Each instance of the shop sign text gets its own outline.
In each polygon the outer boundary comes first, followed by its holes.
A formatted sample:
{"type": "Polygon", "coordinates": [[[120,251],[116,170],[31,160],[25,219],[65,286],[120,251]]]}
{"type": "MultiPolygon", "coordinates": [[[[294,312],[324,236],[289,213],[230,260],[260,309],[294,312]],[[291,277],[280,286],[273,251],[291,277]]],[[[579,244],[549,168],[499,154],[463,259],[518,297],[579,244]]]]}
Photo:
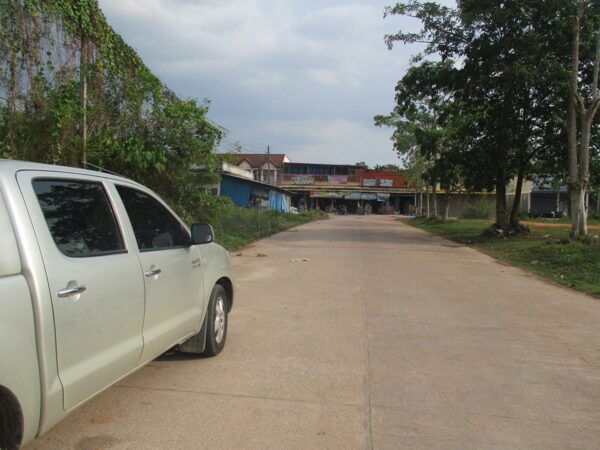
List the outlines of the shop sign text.
{"type": "Polygon", "coordinates": [[[311,185],[315,183],[315,181],[314,177],[306,176],[296,176],[291,178],[291,180],[292,184],[299,185],[311,185]]]}

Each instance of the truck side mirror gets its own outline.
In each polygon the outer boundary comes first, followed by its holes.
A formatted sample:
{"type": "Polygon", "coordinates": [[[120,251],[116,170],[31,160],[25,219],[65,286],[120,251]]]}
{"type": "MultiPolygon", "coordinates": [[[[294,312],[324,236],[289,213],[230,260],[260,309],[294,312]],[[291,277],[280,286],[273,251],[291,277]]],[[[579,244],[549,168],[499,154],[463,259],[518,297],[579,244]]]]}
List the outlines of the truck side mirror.
{"type": "Polygon", "coordinates": [[[214,241],[215,236],[213,227],[209,224],[202,223],[198,223],[191,226],[191,235],[192,245],[198,245],[210,243],[214,241]]]}

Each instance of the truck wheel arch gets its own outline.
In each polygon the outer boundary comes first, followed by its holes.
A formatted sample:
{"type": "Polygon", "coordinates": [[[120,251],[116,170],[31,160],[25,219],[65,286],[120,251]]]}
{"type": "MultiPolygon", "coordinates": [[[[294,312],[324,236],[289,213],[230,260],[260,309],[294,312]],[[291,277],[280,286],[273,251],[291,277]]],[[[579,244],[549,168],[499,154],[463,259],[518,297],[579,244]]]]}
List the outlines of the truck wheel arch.
{"type": "Polygon", "coordinates": [[[8,450],[18,449],[23,439],[24,428],[23,415],[19,402],[13,393],[8,389],[0,385],[0,448],[8,450]]]}
{"type": "Polygon", "coordinates": [[[233,284],[231,280],[230,279],[226,277],[221,277],[215,284],[221,285],[225,291],[227,295],[228,303],[228,311],[226,312],[230,312],[232,308],[233,304],[234,296],[233,284]]]}

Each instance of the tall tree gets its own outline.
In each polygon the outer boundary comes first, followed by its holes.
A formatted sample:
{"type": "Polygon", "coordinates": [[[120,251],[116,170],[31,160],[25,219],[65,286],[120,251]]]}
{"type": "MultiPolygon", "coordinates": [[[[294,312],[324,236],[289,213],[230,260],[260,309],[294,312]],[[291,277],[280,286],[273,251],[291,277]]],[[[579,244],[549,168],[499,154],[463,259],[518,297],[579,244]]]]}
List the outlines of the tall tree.
{"type": "MultiPolygon", "coordinates": [[[[463,168],[465,186],[472,189],[496,190],[496,227],[506,232],[517,224],[520,195],[516,195],[512,210],[508,210],[506,198],[506,186],[512,178],[517,177],[517,192],[521,189],[523,181],[530,176],[535,161],[551,151],[542,138],[553,107],[547,103],[546,73],[539,70],[541,63],[550,64],[548,36],[561,37],[555,33],[557,18],[556,10],[562,3],[558,0],[537,1],[533,0],[508,0],[502,1],[462,0],[457,8],[448,8],[432,2],[420,2],[413,0],[387,8],[386,14],[396,14],[417,18],[423,23],[420,32],[401,32],[385,37],[390,48],[397,42],[408,44],[425,43],[424,51],[414,57],[416,61],[433,54],[444,61],[455,58],[457,75],[452,78],[448,89],[453,91],[455,98],[453,115],[450,119],[455,136],[461,139],[462,148],[455,148],[457,159],[463,168]]],[[[556,46],[561,49],[560,38],[556,46]]]]}
{"type": "Polygon", "coordinates": [[[569,182],[572,227],[571,232],[572,237],[586,236],[588,234],[586,201],[587,191],[590,184],[590,146],[593,123],[600,104],[599,77],[600,55],[600,29],[598,5],[594,5],[595,2],[581,0],[576,2],[576,9],[573,13],[572,22],[571,61],[567,117],[564,123],[568,138],[569,182]],[[582,33],[593,31],[595,35],[596,46],[594,56],[589,63],[589,56],[587,66],[581,62],[586,55],[582,55],[582,33]],[[588,86],[581,86],[580,79],[586,82],[586,68],[587,74],[588,86]],[[591,22],[592,29],[586,30],[584,22],[591,22]],[[592,75],[589,79],[590,65],[592,75]]]}
{"type": "Polygon", "coordinates": [[[398,83],[396,87],[396,106],[391,114],[384,116],[379,115],[374,118],[376,126],[388,126],[394,128],[392,138],[396,151],[401,158],[414,160],[421,159],[426,163],[422,166],[424,170],[423,179],[428,181],[433,193],[433,215],[438,216],[437,197],[437,188],[438,184],[450,187],[449,178],[444,177],[450,173],[442,160],[446,150],[444,142],[447,138],[447,130],[445,126],[445,118],[452,102],[452,96],[448,94],[448,78],[452,76],[454,69],[451,61],[444,62],[425,62],[409,69],[405,75],[398,83]]]}

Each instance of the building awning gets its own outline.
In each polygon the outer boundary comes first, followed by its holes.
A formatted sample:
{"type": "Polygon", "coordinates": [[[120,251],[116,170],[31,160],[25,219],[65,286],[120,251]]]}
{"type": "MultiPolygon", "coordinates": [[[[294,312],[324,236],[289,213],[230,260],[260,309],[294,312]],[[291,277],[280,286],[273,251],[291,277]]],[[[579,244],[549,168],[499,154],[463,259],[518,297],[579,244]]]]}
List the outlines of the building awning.
{"type": "Polygon", "coordinates": [[[390,193],[386,192],[350,192],[328,191],[313,191],[309,193],[311,198],[327,198],[334,199],[357,200],[376,200],[382,202],[388,201],[390,197],[390,193]]]}
{"type": "MultiPolygon", "coordinates": [[[[313,193],[335,193],[344,195],[367,193],[397,195],[401,194],[406,195],[413,195],[417,193],[416,189],[406,188],[383,188],[379,187],[375,188],[361,187],[362,186],[352,187],[335,187],[335,188],[324,186],[287,186],[281,186],[287,190],[297,194],[302,193],[310,193],[312,197],[313,193]]],[[[317,197],[320,195],[314,195],[317,197]]]]}

